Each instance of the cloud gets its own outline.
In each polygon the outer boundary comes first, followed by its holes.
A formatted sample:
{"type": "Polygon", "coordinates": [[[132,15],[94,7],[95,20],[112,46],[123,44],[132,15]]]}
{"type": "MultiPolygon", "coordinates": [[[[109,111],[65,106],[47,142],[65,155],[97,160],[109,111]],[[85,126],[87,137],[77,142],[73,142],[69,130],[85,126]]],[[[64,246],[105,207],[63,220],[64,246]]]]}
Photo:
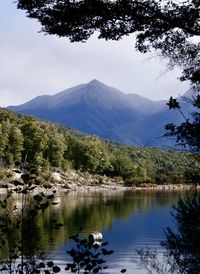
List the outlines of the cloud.
{"type": "Polygon", "coordinates": [[[146,97],[154,99],[168,98],[171,95],[183,94],[188,88],[188,84],[181,84],[177,79],[178,71],[163,74],[165,76],[159,77],[165,69],[165,64],[160,63],[158,59],[149,59],[149,55],[142,55],[134,50],[134,37],[130,36],[120,41],[109,41],[99,40],[94,36],[85,43],[69,43],[68,39],[59,38],[38,33],[40,26],[36,21],[26,18],[24,12],[17,10],[15,5],[6,0],[1,0],[0,7],[0,22],[1,26],[0,35],[2,39],[0,57],[1,62],[0,73],[0,90],[1,94],[0,105],[2,106],[14,104],[19,104],[41,94],[52,94],[78,84],[87,82],[95,78],[107,84],[115,87],[125,92],[137,93],[146,97]]]}

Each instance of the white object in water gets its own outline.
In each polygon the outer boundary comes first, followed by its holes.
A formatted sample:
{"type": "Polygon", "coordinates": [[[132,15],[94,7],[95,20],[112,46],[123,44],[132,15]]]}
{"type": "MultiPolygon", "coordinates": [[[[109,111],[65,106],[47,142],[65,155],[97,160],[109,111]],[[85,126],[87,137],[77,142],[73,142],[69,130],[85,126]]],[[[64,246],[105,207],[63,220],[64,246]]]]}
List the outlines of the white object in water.
{"type": "Polygon", "coordinates": [[[89,242],[93,243],[94,244],[102,242],[103,237],[102,233],[101,233],[97,231],[94,232],[90,234],[89,234],[88,238],[89,242]]]}

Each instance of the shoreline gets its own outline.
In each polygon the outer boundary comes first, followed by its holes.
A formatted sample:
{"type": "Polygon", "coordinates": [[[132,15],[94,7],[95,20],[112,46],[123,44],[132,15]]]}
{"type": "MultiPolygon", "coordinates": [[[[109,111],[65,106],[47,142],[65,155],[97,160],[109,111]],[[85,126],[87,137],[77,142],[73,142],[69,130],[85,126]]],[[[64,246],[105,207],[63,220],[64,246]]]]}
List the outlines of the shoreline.
{"type": "MultiPolygon", "coordinates": [[[[51,187],[51,190],[68,192],[69,191],[78,191],[82,192],[87,191],[138,191],[142,190],[163,191],[179,191],[196,189],[198,190],[200,189],[200,185],[195,186],[191,184],[187,184],[179,183],[181,184],[167,183],[163,184],[147,183],[142,183],[139,185],[126,185],[121,177],[110,177],[94,174],[90,174],[87,172],[83,172],[72,170],[65,172],[60,171],[56,170],[51,172],[49,178],[42,178],[43,182],[38,185],[38,189],[43,189],[45,185],[51,187]]],[[[9,171],[11,175],[9,178],[1,179],[0,182],[0,194],[3,190],[16,188],[15,182],[19,182],[22,186],[23,184],[21,177],[22,174],[14,169],[9,171]]]]}
{"type": "Polygon", "coordinates": [[[79,186],[81,185],[74,186],[70,188],[66,188],[66,186],[60,185],[55,186],[55,188],[59,191],[76,191],[80,192],[89,191],[135,191],[188,191],[194,189],[200,189],[200,186],[195,187],[192,185],[184,185],[180,184],[176,185],[172,184],[168,184],[153,186],[133,186],[117,185],[112,184],[112,185],[107,184],[103,184],[101,185],[96,186],[94,185],[85,185],[79,186]]]}
{"type": "MultiPolygon", "coordinates": [[[[73,184],[65,183],[59,183],[53,184],[47,183],[46,185],[50,186],[49,190],[50,192],[54,191],[59,192],[89,192],[114,191],[118,192],[123,191],[181,191],[200,190],[200,185],[196,186],[189,184],[161,184],[163,185],[144,184],[140,186],[124,186],[126,185],[115,183],[117,184],[110,183],[104,184],[104,183],[96,185],[94,184],[89,184],[71,183],[73,184]]],[[[5,190],[10,189],[15,189],[16,187],[14,184],[10,183],[4,183],[0,180],[0,194],[5,193],[5,190]]],[[[32,185],[36,187],[34,191],[35,193],[36,189],[38,191],[48,190],[49,189],[43,186],[45,185],[32,185]]],[[[24,186],[19,186],[22,187],[24,186]]]]}

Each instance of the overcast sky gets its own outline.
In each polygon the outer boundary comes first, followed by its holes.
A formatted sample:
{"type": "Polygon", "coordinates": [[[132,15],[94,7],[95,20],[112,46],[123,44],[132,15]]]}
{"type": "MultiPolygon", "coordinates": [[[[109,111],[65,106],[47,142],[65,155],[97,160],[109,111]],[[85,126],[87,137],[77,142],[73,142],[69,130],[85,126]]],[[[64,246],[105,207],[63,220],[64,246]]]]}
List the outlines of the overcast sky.
{"type": "Polygon", "coordinates": [[[134,46],[134,37],[127,37],[119,42],[111,41],[107,42],[93,37],[86,43],[71,43],[66,39],[60,39],[54,36],[45,35],[42,33],[38,33],[40,26],[35,20],[26,18],[25,13],[16,9],[16,4],[13,4],[13,0],[0,0],[0,63],[0,106],[16,105],[27,101],[38,95],[49,94],[55,94],[61,91],[76,85],[89,82],[93,79],[97,79],[126,93],[135,93],[154,100],[164,99],[168,99],[170,95],[176,96],[185,93],[189,87],[189,84],[179,82],[180,71],[166,72],[166,65],[157,58],[150,55],[141,54],[135,51],[134,46]]]}

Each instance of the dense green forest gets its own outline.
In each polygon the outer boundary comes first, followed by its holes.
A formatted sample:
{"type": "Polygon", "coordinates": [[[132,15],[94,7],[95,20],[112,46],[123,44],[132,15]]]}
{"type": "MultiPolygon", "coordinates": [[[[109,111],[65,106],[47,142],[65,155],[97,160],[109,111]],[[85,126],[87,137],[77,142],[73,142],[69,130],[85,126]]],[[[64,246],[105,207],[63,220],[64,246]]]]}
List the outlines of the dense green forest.
{"type": "Polygon", "coordinates": [[[124,146],[107,141],[104,141],[97,137],[81,134],[68,128],[45,121],[41,121],[31,116],[23,116],[5,109],[0,109],[0,176],[3,177],[4,168],[19,167],[25,161],[38,167],[43,171],[46,172],[54,168],[66,171],[70,169],[78,170],[95,174],[105,175],[113,177],[118,176],[122,177],[127,184],[154,183],[184,183],[193,182],[198,179],[195,170],[198,170],[199,164],[192,155],[188,152],[175,151],[171,149],[166,149],[142,147],[124,146]]]}

